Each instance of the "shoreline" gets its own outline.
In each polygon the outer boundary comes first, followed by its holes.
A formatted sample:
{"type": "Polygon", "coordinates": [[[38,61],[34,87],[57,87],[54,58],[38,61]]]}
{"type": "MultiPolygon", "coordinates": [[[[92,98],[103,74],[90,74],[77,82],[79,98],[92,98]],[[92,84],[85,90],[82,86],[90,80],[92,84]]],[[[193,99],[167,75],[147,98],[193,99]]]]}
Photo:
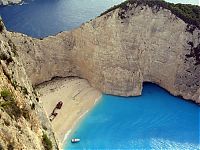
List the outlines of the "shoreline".
{"type": "Polygon", "coordinates": [[[84,79],[82,79],[74,77],[69,77],[71,78],[58,78],[48,82],[39,85],[36,89],[39,94],[39,97],[42,104],[48,116],[49,115],[50,115],[52,111],[58,102],[61,101],[63,102],[63,106],[59,111],[58,109],[58,114],[55,118],[51,123],[57,139],[58,139],[59,143],[59,147],[62,149],[64,145],[65,142],[73,130],[81,119],[83,117],[87,114],[90,109],[94,107],[96,103],[100,100],[102,95],[101,92],[94,88],[90,86],[90,84],[84,79]]]}
{"type": "Polygon", "coordinates": [[[61,143],[62,146],[61,146],[63,149],[66,140],[68,139],[70,134],[78,127],[81,122],[81,118],[82,119],[88,114],[90,110],[96,106],[97,102],[99,102],[102,96],[102,94],[100,97],[95,100],[94,105],[83,113],[73,124],[71,129],[66,133],[64,138],[62,142],[61,143]]]}

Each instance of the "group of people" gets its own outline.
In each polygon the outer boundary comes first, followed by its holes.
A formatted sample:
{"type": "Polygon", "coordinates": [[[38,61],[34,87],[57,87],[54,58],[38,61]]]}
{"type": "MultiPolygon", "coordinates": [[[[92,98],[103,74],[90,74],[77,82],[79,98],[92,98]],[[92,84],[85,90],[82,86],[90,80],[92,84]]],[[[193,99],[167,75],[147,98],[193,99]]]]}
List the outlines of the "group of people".
{"type": "Polygon", "coordinates": [[[53,110],[53,111],[49,117],[50,121],[53,121],[58,114],[58,110],[60,110],[63,104],[63,102],[61,101],[59,101],[53,110]]]}

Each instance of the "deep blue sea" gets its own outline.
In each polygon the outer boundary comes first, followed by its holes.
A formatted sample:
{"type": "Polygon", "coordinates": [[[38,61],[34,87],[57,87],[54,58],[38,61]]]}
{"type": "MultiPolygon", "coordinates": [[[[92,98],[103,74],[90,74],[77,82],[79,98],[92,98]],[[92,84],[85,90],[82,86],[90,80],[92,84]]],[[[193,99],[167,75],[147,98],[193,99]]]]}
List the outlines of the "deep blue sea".
{"type": "Polygon", "coordinates": [[[45,37],[49,35],[53,35],[61,31],[68,30],[75,28],[79,26],[83,23],[89,20],[94,18],[107,9],[114,5],[119,3],[124,0],[25,0],[23,5],[10,6],[4,7],[0,7],[0,13],[7,28],[11,30],[24,33],[33,37],[45,37]]]}
{"type": "MultiPolygon", "coordinates": [[[[61,31],[68,30],[75,28],[79,26],[83,23],[89,20],[94,18],[107,9],[116,4],[123,2],[125,0],[25,0],[22,5],[8,6],[4,7],[0,7],[0,13],[7,28],[10,30],[24,33],[30,36],[39,38],[41,37],[45,37],[49,35],[53,35],[61,31]]],[[[198,4],[199,0],[167,0],[170,2],[180,3],[185,3],[198,4]]]]}
{"type": "MultiPolygon", "coordinates": [[[[138,97],[129,97],[129,98],[104,95],[95,107],[84,117],[72,132],[67,141],[65,142],[64,149],[178,149],[183,150],[187,149],[192,150],[199,149],[200,129],[200,110],[199,106],[193,103],[173,96],[161,88],[153,84],[145,83],[142,96],[138,97]],[[70,144],[70,138],[80,138],[82,142],[75,144],[70,144]]],[[[123,1],[124,0],[27,0],[21,5],[0,7],[0,13],[8,30],[11,30],[24,33],[33,37],[45,37],[49,35],[53,35],[64,30],[69,30],[78,27],[84,22],[94,18],[110,7],[123,1]]],[[[198,0],[167,0],[171,2],[176,2],[198,4],[198,0]]]]}

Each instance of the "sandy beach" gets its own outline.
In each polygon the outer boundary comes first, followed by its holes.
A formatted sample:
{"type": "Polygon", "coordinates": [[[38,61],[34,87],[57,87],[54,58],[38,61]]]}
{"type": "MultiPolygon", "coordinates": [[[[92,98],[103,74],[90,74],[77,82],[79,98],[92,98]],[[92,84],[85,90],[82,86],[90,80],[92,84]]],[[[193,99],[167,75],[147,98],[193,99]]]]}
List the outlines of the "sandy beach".
{"type": "Polygon", "coordinates": [[[37,87],[37,91],[38,91],[40,95],[40,99],[49,117],[58,102],[60,101],[64,102],[62,107],[58,112],[58,114],[52,122],[52,125],[58,139],[62,148],[62,145],[65,139],[70,132],[73,127],[75,126],[78,121],[89,109],[93,107],[95,103],[99,100],[101,96],[101,92],[90,86],[88,82],[86,80],[77,78],[67,78],[63,79],[56,79],[52,81],[45,83],[42,84],[37,87]]]}

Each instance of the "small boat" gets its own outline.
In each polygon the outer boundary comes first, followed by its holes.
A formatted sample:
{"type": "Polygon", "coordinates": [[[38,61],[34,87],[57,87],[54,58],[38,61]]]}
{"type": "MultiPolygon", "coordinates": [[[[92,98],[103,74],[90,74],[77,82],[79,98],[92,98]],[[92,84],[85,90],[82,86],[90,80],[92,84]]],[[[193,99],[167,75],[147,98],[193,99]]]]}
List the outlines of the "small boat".
{"type": "Polygon", "coordinates": [[[80,142],[80,139],[76,138],[72,139],[71,138],[71,143],[76,143],[80,142]]]}

